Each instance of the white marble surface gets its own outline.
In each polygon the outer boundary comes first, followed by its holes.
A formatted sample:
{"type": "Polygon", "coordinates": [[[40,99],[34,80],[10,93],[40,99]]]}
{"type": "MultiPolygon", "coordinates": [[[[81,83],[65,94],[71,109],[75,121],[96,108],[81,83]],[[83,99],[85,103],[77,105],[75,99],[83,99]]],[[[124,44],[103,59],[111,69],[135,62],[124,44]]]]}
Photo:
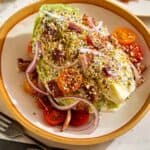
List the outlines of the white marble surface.
{"type": "MultiPolygon", "coordinates": [[[[71,150],[128,150],[150,150],[150,112],[149,112],[136,127],[131,130],[127,133],[120,137],[112,141],[105,143],[92,146],[71,146],[59,144],[51,142],[51,145],[56,146],[62,147],[71,150]]],[[[6,19],[15,12],[19,9],[33,2],[38,1],[36,0],[4,0],[1,2],[2,0],[0,0],[0,26],[1,26],[6,19]]],[[[140,18],[146,24],[150,29],[150,18],[140,18]]],[[[24,137],[20,138],[14,140],[25,142],[31,142],[29,143],[33,142],[24,137]]],[[[6,138],[6,137],[0,134],[0,138],[6,138]]],[[[7,111],[4,107],[2,110],[6,112],[8,112],[7,111]]]]}

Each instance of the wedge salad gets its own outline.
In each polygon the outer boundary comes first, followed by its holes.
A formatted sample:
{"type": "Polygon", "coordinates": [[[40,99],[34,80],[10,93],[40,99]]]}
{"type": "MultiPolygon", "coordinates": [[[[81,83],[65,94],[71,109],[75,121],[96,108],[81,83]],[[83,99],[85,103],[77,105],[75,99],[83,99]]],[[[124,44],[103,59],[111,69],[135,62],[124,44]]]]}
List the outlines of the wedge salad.
{"type": "Polygon", "coordinates": [[[20,71],[25,73],[25,79],[23,85],[25,91],[33,96],[36,100],[38,105],[41,109],[46,122],[51,126],[61,126],[61,131],[67,130],[69,126],[80,131],[92,129],[91,131],[95,130],[99,122],[99,113],[102,111],[111,111],[119,109],[124,104],[131,94],[143,81],[142,74],[146,68],[142,62],[143,58],[143,52],[136,33],[127,27],[118,27],[110,33],[102,21],[98,21],[94,18],[86,14],[82,14],[78,8],[75,8],[68,5],[60,4],[49,4],[41,6],[33,30],[32,41],[29,42],[27,51],[30,59],[26,60],[22,58],[18,58],[18,66],[20,71]]]}

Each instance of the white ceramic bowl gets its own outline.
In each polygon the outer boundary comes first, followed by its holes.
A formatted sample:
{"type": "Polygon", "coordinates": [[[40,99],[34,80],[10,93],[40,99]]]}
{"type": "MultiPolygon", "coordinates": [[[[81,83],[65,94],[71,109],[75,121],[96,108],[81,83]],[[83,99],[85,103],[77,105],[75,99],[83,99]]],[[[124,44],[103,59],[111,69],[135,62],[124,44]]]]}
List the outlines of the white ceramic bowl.
{"type": "MultiPolygon", "coordinates": [[[[93,133],[89,134],[82,134],[71,131],[60,132],[49,126],[44,122],[43,118],[42,113],[37,106],[34,99],[23,91],[22,84],[24,78],[24,74],[18,73],[17,66],[17,58],[21,57],[23,58],[27,58],[27,44],[31,38],[33,27],[34,22],[37,14],[36,13],[39,8],[44,2],[39,2],[23,9],[10,18],[3,26],[0,31],[0,50],[1,74],[0,87],[1,93],[4,98],[9,110],[11,111],[17,120],[31,132],[46,139],[69,144],[85,145],[98,143],[106,141],[116,137],[122,134],[134,126],[144,115],[148,110],[149,99],[148,98],[150,91],[150,78],[148,78],[150,75],[150,67],[149,69],[150,61],[150,53],[149,49],[150,45],[150,35],[148,31],[141,21],[136,18],[126,11],[119,7],[107,1],[102,1],[104,2],[93,0],[90,4],[86,4],[85,5],[85,0],[82,0],[83,3],[73,3],[69,5],[80,8],[81,12],[84,12],[94,17],[99,20],[103,20],[107,26],[110,32],[116,27],[123,26],[131,28],[138,36],[144,51],[144,62],[148,68],[144,74],[145,81],[131,96],[130,100],[118,111],[111,113],[100,113],[100,122],[98,127],[93,133]]],[[[67,0],[63,0],[63,2],[70,2],[72,1],[67,0]]],[[[74,1],[71,2],[80,2],[78,0],[74,1]]],[[[53,0],[53,2],[59,2],[54,0],[53,0]]]]}

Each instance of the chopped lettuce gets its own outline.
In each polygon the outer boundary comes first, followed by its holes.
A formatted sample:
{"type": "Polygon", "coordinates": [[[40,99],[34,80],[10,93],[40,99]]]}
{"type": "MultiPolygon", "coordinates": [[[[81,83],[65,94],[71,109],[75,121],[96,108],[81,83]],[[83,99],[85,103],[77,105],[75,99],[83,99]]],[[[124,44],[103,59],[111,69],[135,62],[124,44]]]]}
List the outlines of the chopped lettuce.
{"type": "Polygon", "coordinates": [[[107,101],[107,107],[110,109],[114,109],[115,107],[115,109],[119,107],[119,104],[117,104],[111,101],[107,101]]]}
{"type": "MultiPolygon", "coordinates": [[[[53,50],[57,47],[57,42],[53,41],[49,41],[48,43],[43,35],[44,31],[45,20],[46,18],[46,23],[49,23],[49,18],[52,18],[48,16],[42,11],[45,11],[49,13],[56,14],[56,15],[64,17],[65,19],[68,18],[73,20],[78,21],[80,17],[79,9],[71,7],[67,5],[61,4],[52,4],[50,5],[42,5],[40,9],[39,13],[36,19],[33,31],[32,39],[33,51],[34,51],[35,42],[38,41],[42,42],[41,43],[42,51],[45,51],[45,56],[43,56],[44,58],[41,57],[39,62],[37,66],[37,71],[40,78],[44,83],[49,81],[57,77],[58,72],[52,67],[49,66],[48,61],[51,61],[51,57],[48,57],[52,51],[53,50]],[[45,61],[46,59],[47,61],[45,61]]],[[[65,26],[66,21],[64,21],[60,23],[61,28],[63,25],[65,26]]],[[[65,35],[62,30],[60,35],[58,31],[58,36],[61,37],[61,34],[65,35]]],[[[57,20],[54,21],[57,22],[57,26],[59,24],[59,21],[57,20]]],[[[58,27],[57,27],[57,31],[61,29],[58,27]]],[[[70,49],[72,48],[68,48],[68,52],[70,49]]],[[[76,41],[75,39],[74,41],[76,41]]]]}
{"type": "Polygon", "coordinates": [[[53,13],[55,12],[57,14],[62,14],[60,13],[69,14],[66,16],[70,17],[71,16],[75,16],[73,17],[78,18],[80,15],[79,10],[78,8],[74,8],[67,5],[61,4],[50,4],[52,5],[47,4],[46,5],[42,5],[41,7],[38,15],[35,22],[33,32],[33,38],[36,37],[37,33],[39,33],[38,31],[41,25],[42,21],[43,17],[44,19],[43,11],[53,12],[53,13]]]}
{"type": "MultiPolygon", "coordinates": [[[[77,50],[87,45],[87,41],[83,40],[87,37],[87,33],[79,34],[68,29],[69,22],[71,21],[82,24],[82,16],[79,11],[79,9],[71,7],[67,5],[61,4],[48,4],[42,6],[36,19],[33,31],[33,51],[34,49],[34,45],[36,41],[41,41],[41,52],[44,52],[44,56],[41,55],[40,59],[36,68],[40,79],[42,82],[47,83],[51,80],[56,79],[59,74],[61,70],[57,70],[52,56],[52,52],[60,46],[65,51],[66,55],[66,60],[68,60],[72,63],[74,61],[74,57],[78,52],[77,50]],[[53,29],[54,33],[49,35],[47,34],[47,30],[51,31],[53,29]],[[51,26],[52,28],[47,28],[51,26]]],[[[103,94],[100,99],[94,102],[94,104],[99,111],[108,110],[113,110],[119,108],[129,95],[134,91],[136,86],[132,72],[130,67],[129,62],[126,57],[126,55],[123,51],[118,49],[114,49],[106,52],[106,49],[101,49],[101,55],[94,56],[92,63],[89,65],[85,75],[84,76],[88,78],[88,80],[93,80],[98,83],[98,87],[103,94]],[[105,74],[103,70],[109,63],[109,67],[112,67],[117,74],[116,78],[110,77],[108,78],[105,74]],[[108,58],[113,58],[110,64],[110,59],[108,58]]],[[[57,101],[59,104],[64,106],[72,104],[75,101],[71,99],[64,99],[60,101],[57,101]]],[[[63,66],[66,62],[60,65],[63,66]]]]}
{"type": "Polygon", "coordinates": [[[99,100],[94,102],[94,104],[97,109],[97,110],[102,111],[107,111],[105,110],[110,111],[111,111],[119,108],[120,106],[120,105],[108,100],[103,94],[99,100]]]}
{"type": "Polygon", "coordinates": [[[56,100],[59,105],[64,106],[70,105],[74,103],[76,101],[73,99],[64,99],[66,98],[59,100],[58,99],[56,100]]]}
{"type": "Polygon", "coordinates": [[[40,11],[45,10],[49,11],[53,11],[57,12],[64,11],[75,12],[80,10],[78,8],[74,8],[64,4],[54,4],[48,5],[50,4],[44,4],[46,5],[42,5],[40,9],[40,11]]]}

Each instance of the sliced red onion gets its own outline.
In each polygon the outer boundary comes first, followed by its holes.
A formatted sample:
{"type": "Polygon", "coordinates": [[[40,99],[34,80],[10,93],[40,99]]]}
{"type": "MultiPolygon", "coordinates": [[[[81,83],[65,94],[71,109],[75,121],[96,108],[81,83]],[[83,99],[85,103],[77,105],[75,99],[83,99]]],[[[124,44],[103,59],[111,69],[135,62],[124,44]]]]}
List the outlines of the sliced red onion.
{"type": "Polygon", "coordinates": [[[69,124],[71,120],[71,110],[68,110],[67,113],[67,115],[64,123],[62,127],[61,131],[63,131],[68,128],[69,124]]]}
{"type": "Polygon", "coordinates": [[[28,67],[26,71],[26,73],[30,73],[34,71],[35,70],[38,59],[38,43],[36,43],[35,49],[35,53],[34,57],[32,61],[28,67]]]}
{"type": "MultiPolygon", "coordinates": [[[[92,109],[95,114],[95,115],[97,119],[98,113],[98,112],[94,105],[89,101],[81,98],[75,97],[67,97],[55,98],[59,101],[60,99],[60,101],[64,99],[70,99],[75,100],[75,102],[66,106],[62,106],[56,103],[55,100],[51,95],[51,94],[48,95],[48,97],[50,101],[54,107],[60,110],[68,110],[72,108],[78,104],[78,103],[82,101],[83,102],[89,105],[92,109]]],[[[49,93],[51,93],[48,87],[48,85],[45,85],[46,88],[48,92],[49,93]]]]}
{"type": "Polygon", "coordinates": [[[110,66],[106,66],[104,67],[103,67],[102,71],[103,71],[106,77],[116,77],[117,75],[117,73],[113,71],[111,67],[110,66]]]}
{"type": "MultiPolygon", "coordinates": [[[[75,102],[66,106],[62,106],[56,103],[54,98],[49,94],[48,97],[50,101],[53,106],[54,107],[59,110],[69,110],[77,105],[79,102],[83,102],[87,104],[88,106],[89,104],[89,106],[94,114],[95,114],[95,118],[92,124],[93,125],[93,129],[94,129],[98,126],[99,120],[99,114],[95,106],[89,101],[81,98],[75,97],[67,97],[57,98],[55,99],[62,101],[60,100],[66,99],[70,99],[75,100],[75,102]]],[[[47,85],[45,85],[46,88],[49,93],[50,93],[50,91],[47,85]]]]}
{"type": "MultiPolygon", "coordinates": [[[[75,102],[66,106],[62,106],[56,103],[52,97],[53,96],[48,95],[48,98],[53,106],[54,107],[57,109],[65,111],[66,110],[68,110],[72,108],[77,105],[80,101],[81,100],[75,99],[75,102]]],[[[65,97],[64,96],[64,98],[65,98],[65,97]]],[[[66,98],[67,98],[67,97],[66,96],[66,98]]],[[[57,99],[58,99],[58,98],[57,97],[57,99]]],[[[59,99],[60,99],[60,98],[59,97],[59,99]]]]}
{"type": "MultiPolygon", "coordinates": [[[[76,104],[77,104],[82,101],[83,102],[89,105],[89,106],[95,115],[95,118],[93,124],[95,126],[97,126],[99,122],[99,114],[95,106],[89,101],[81,98],[75,97],[62,97],[64,98],[59,98],[59,100],[66,99],[71,99],[76,100],[77,103],[76,104]]],[[[76,103],[72,103],[74,104],[76,103]]],[[[76,105],[74,105],[74,106],[75,106],[76,105]]],[[[62,106],[61,105],[61,107],[62,107],[62,106]]],[[[63,105],[63,107],[64,107],[64,106],[63,105]]],[[[71,108],[72,108],[72,107],[71,106],[71,108]]],[[[70,109],[70,108],[69,107],[69,109],[70,109]]]]}
{"type": "Polygon", "coordinates": [[[44,95],[48,95],[48,93],[42,90],[35,86],[33,82],[31,80],[29,76],[29,73],[26,73],[26,77],[28,82],[33,89],[37,92],[44,95]]]}
{"type": "Polygon", "coordinates": [[[36,43],[35,52],[35,54],[33,60],[28,67],[25,73],[27,80],[30,85],[33,89],[39,93],[43,94],[44,95],[48,95],[48,93],[40,89],[34,85],[29,76],[29,73],[32,73],[36,68],[36,67],[38,60],[38,43],[36,43]]]}
{"type": "Polygon", "coordinates": [[[38,100],[42,106],[43,106],[46,111],[48,111],[48,108],[40,98],[38,100]]]}
{"type": "Polygon", "coordinates": [[[81,54],[80,57],[81,65],[84,73],[85,71],[86,73],[86,71],[88,67],[88,63],[86,54],[81,54]]]}
{"type": "Polygon", "coordinates": [[[92,53],[94,55],[101,55],[101,53],[99,51],[87,48],[83,48],[85,47],[81,48],[80,47],[80,52],[83,53],[92,53]]]}

